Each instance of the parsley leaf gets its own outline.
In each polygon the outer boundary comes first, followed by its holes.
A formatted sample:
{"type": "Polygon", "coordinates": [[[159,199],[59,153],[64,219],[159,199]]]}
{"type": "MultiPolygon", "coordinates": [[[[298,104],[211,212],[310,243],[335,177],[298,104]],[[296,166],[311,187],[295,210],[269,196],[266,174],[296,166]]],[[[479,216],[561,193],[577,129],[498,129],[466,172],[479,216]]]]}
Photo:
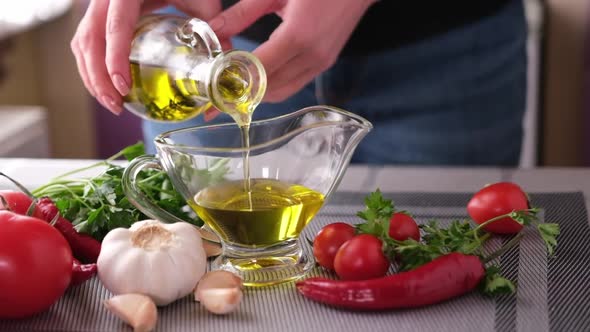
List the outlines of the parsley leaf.
{"type": "Polygon", "coordinates": [[[438,257],[445,254],[442,248],[437,246],[418,242],[412,239],[409,239],[401,242],[392,240],[395,244],[389,244],[388,247],[393,254],[389,254],[390,257],[397,257],[398,263],[398,267],[400,271],[406,271],[414,269],[433,260],[438,257]]]}
{"type": "Polygon", "coordinates": [[[379,188],[376,191],[369,194],[365,199],[366,209],[357,213],[358,216],[365,220],[369,221],[381,218],[390,218],[394,212],[394,208],[392,200],[388,200],[383,197],[379,188]]]}
{"type": "Polygon", "coordinates": [[[455,220],[446,228],[441,227],[437,221],[433,220],[419,226],[423,232],[421,243],[411,239],[403,241],[396,241],[389,238],[385,240],[387,249],[386,254],[390,257],[396,257],[399,263],[399,269],[403,271],[410,270],[429,262],[440,256],[453,252],[457,252],[465,254],[476,254],[481,248],[483,243],[489,236],[489,234],[479,237],[475,237],[471,224],[467,221],[463,221],[455,220]]]}
{"type": "Polygon", "coordinates": [[[145,154],[145,148],[143,142],[139,142],[135,144],[134,145],[128,146],[123,149],[122,149],[120,153],[125,157],[127,161],[131,161],[131,160],[144,154],[145,154]]]}
{"type": "Polygon", "coordinates": [[[459,252],[465,254],[471,254],[481,247],[481,242],[474,234],[471,224],[467,221],[454,220],[447,228],[441,228],[436,220],[424,225],[420,225],[420,228],[424,231],[423,240],[424,242],[434,246],[440,247],[442,252],[448,253],[451,252],[459,252]]]}
{"type": "Polygon", "coordinates": [[[558,224],[554,223],[537,223],[537,228],[542,238],[546,245],[549,255],[553,255],[555,248],[557,244],[557,237],[560,233],[560,229],[558,224]]]}
{"type": "Polygon", "coordinates": [[[366,221],[365,223],[357,224],[355,227],[359,233],[367,234],[371,234],[381,238],[386,237],[389,229],[389,222],[395,210],[392,200],[388,200],[383,197],[381,192],[378,188],[375,192],[373,192],[366,196],[365,201],[365,210],[357,212],[357,216],[358,216],[366,221]]]}
{"type": "Polygon", "coordinates": [[[479,286],[480,291],[487,295],[492,296],[504,294],[510,294],[515,292],[515,285],[509,280],[505,278],[500,275],[500,269],[496,266],[491,266],[486,269],[486,275],[481,282],[479,286]]]}
{"type": "MultiPolygon", "coordinates": [[[[77,231],[88,234],[100,241],[105,237],[110,230],[120,227],[128,228],[135,222],[149,218],[128,201],[122,187],[122,178],[125,168],[112,163],[116,158],[125,157],[128,161],[145,153],[143,142],[138,143],[127,147],[106,160],[90,166],[65,173],[33,191],[35,197],[47,196],[53,200],[63,217],[71,221],[77,231]],[[96,167],[103,167],[102,172],[96,176],[80,178],[72,178],[73,174],[96,167]]],[[[168,176],[164,170],[147,169],[139,172],[137,179],[137,185],[143,192],[159,206],[174,215],[188,222],[200,226],[204,223],[188,206],[181,194],[174,189],[168,176]]],[[[212,168],[207,170],[199,170],[195,168],[189,158],[185,162],[185,172],[191,172],[192,179],[200,183],[220,182],[228,171],[226,159],[219,159],[212,168]]]]}

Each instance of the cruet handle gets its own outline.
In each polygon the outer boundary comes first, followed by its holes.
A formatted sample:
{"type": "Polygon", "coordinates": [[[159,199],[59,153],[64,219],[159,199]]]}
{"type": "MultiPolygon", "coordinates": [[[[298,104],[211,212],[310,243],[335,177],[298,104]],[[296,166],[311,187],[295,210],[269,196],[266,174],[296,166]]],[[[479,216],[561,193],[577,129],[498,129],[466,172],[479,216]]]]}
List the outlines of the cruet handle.
{"type": "MultiPolygon", "coordinates": [[[[179,218],[160,207],[144,194],[137,184],[137,177],[142,170],[149,169],[162,169],[159,159],[153,155],[143,155],[133,159],[125,169],[122,178],[122,188],[129,201],[144,214],[150,218],[167,223],[184,222],[188,222],[179,218]]],[[[219,243],[219,238],[205,225],[198,229],[203,239],[215,243],[219,243]]]]}
{"type": "Polygon", "coordinates": [[[137,178],[140,172],[146,169],[162,169],[158,159],[153,155],[145,155],[134,158],[125,169],[122,178],[122,188],[129,201],[144,214],[149,217],[163,222],[170,223],[181,222],[186,221],[179,218],[160,207],[153,202],[144,194],[137,184],[137,178]]]}
{"type": "Polygon", "coordinates": [[[194,48],[200,43],[203,43],[209,53],[209,57],[212,58],[223,52],[218,37],[207,23],[197,18],[191,18],[177,30],[177,35],[178,39],[183,42],[194,48]]]}

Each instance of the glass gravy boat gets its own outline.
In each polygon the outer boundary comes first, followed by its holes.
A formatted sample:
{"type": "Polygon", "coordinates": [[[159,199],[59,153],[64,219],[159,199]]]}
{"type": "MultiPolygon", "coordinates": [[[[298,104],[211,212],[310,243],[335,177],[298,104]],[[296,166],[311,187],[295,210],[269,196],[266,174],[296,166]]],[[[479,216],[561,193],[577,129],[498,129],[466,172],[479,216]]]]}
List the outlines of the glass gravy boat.
{"type": "Polygon", "coordinates": [[[182,221],[154,204],[136,186],[136,176],[142,170],[148,168],[163,168],[169,176],[174,187],[212,231],[221,238],[222,252],[212,263],[212,269],[225,269],[240,275],[246,286],[270,285],[296,279],[302,276],[313,267],[314,260],[304,254],[299,243],[299,234],[326,203],[338,186],[358,144],[372,128],[372,124],[358,115],[330,106],[312,106],[280,117],[252,122],[249,128],[249,147],[244,147],[241,128],[233,123],[193,127],[165,132],[155,138],[157,156],[147,155],[134,159],[126,169],[123,180],[123,187],[131,202],[147,215],[164,222],[182,221]]]}

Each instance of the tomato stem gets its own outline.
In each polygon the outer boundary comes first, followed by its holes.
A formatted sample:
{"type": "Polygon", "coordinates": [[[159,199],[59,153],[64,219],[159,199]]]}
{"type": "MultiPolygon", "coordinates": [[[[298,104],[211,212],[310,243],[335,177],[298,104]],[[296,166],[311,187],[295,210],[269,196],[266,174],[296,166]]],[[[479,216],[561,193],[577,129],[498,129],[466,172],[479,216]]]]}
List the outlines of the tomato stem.
{"type": "Polygon", "coordinates": [[[509,216],[509,214],[503,214],[490,219],[484,222],[479,225],[473,230],[476,235],[478,231],[491,223],[509,216]]]}
{"type": "Polygon", "coordinates": [[[490,233],[486,233],[480,237],[477,234],[477,232],[475,232],[475,237],[478,244],[478,249],[480,249],[482,248],[482,244],[491,237],[491,235],[490,233]]]}
{"type": "MultiPolygon", "coordinates": [[[[33,216],[37,203],[37,198],[23,185],[14,179],[2,172],[0,172],[0,176],[4,177],[10,181],[15,185],[25,194],[32,199],[32,200],[31,204],[27,210],[26,215],[29,216],[33,216]]],[[[5,200],[3,198],[3,204],[5,200]]]]}
{"type": "MultiPolygon", "coordinates": [[[[476,232],[488,225],[494,222],[507,217],[510,217],[512,213],[517,212],[532,212],[536,210],[537,209],[525,209],[521,210],[517,210],[513,211],[512,212],[497,216],[486,221],[480,224],[475,228],[474,227],[474,232],[476,232]]],[[[520,223],[516,219],[515,222],[520,223]]],[[[513,220],[515,219],[510,218],[513,220]]]]}
{"type": "Polygon", "coordinates": [[[0,195],[0,202],[4,208],[5,209],[0,209],[1,210],[11,211],[10,206],[9,207],[8,203],[4,197],[5,196],[0,195]]]}
{"type": "Polygon", "coordinates": [[[34,197],[29,207],[26,212],[26,215],[29,216],[33,216],[36,208],[37,206],[37,199],[35,198],[34,197]]]}
{"type": "Polygon", "coordinates": [[[520,240],[524,235],[523,232],[519,233],[515,236],[502,247],[483,259],[483,263],[484,265],[496,258],[500,256],[513,247],[517,244],[518,244],[520,240]]]}
{"type": "Polygon", "coordinates": [[[34,197],[28,189],[20,183],[14,179],[2,172],[0,172],[0,176],[2,176],[9,180],[10,181],[15,185],[24,193],[31,198],[35,198],[34,197]]]}

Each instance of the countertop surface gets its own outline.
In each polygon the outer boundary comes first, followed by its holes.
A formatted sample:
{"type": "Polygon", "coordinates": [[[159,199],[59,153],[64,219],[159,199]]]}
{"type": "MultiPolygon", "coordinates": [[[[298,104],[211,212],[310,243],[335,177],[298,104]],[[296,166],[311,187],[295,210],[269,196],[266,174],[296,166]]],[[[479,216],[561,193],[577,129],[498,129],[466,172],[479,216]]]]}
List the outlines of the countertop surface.
{"type": "MultiPolygon", "coordinates": [[[[246,290],[243,301],[237,312],[224,316],[214,316],[188,296],[171,305],[159,309],[157,331],[320,331],[438,331],[590,331],[590,319],[587,309],[590,302],[590,289],[586,286],[590,276],[590,261],[588,241],[590,234],[587,211],[590,191],[590,168],[547,168],[525,169],[484,168],[398,167],[383,167],[352,165],[347,170],[336,193],[325,207],[304,230],[302,237],[312,238],[322,226],[335,221],[359,223],[356,213],[363,208],[363,196],[378,188],[396,202],[396,206],[413,214],[420,224],[435,219],[444,224],[466,216],[465,204],[471,195],[486,184],[502,181],[516,182],[529,194],[534,205],[540,208],[540,222],[558,222],[561,228],[555,257],[547,256],[544,244],[534,228],[527,228],[519,244],[492,262],[500,267],[503,275],[517,283],[517,293],[489,299],[475,291],[438,304],[412,309],[371,312],[342,310],[314,302],[300,295],[292,282],[246,290]]],[[[112,296],[96,277],[81,285],[69,289],[62,298],[47,311],[35,317],[19,321],[0,321],[0,330],[55,331],[127,331],[131,330],[106,310],[100,303],[112,296]]],[[[30,188],[34,188],[67,171],[93,164],[94,160],[69,160],[0,158],[0,171],[14,178],[30,188]]],[[[509,238],[493,237],[486,245],[486,252],[502,245],[509,238]]],[[[331,273],[315,266],[308,276],[336,277],[331,273]]],[[[0,180],[0,189],[13,187],[8,180],[0,180]]],[[[309,254],[309,245],[302,243],[303,250],[309,254]]]]}

